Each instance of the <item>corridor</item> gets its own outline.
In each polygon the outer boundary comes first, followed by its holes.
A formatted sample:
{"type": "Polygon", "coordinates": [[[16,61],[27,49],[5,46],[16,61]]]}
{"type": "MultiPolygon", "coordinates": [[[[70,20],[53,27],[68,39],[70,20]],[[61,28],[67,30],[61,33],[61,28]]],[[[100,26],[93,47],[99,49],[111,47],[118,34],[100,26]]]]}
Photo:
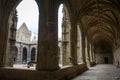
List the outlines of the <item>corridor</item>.
{"type": "Polygon", "coordinates": [[[85,72],[80,75],[79,75],[73,79],[71,80],[120,80],[120,68],[116,68],[116,67],[110,64],[99,64],[101,65],[97,65],[93,67],[89,68],[89,70],[85,72]]]}

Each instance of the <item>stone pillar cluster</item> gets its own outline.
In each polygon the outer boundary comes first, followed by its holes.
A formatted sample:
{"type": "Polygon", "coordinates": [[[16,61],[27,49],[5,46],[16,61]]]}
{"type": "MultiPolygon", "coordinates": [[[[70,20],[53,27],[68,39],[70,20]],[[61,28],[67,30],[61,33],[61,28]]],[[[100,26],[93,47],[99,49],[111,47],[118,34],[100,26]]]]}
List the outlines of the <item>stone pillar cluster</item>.
{"type": "Polygon", "coordinates": [[[78,24],[77,31],[77,62],[79,63],[83,63],[82,50],[82,43],[81,38],[82,36],[81,35],[80,26],[78,24]]]}
{"type": "Polygon", "coordinates": [[[67,14],[68,14],[65,8],[65,6],[63,6],[63,15],[62,28],[62,48],[61,46],[62,50],[62,54],[63,58],[62,56],[63,65],[62,63],[63,66],[68,65],[72,64],[71,63],[70,60],[71,56],[70,49],[70,27],[69,23],[70,25],[69,19],[67,14]]]}
{"type": "Polygon", "coordinates": [[[37,63],[36,69],[39,70],[58,70],[59,68],[59,63],[58,48],[58,26],[57,28],[58,21],[57,23],[58,19],[57,17],[58,13],[56,7],[57,7],[54,3],[57,1],[53,0],[49,2],[48,0],[36,0],[39,5],[38,4],[40,13],[39,17],[40,21],[39,19],[39,27],[38,42],[38,48],[37,63]],[[47,1],[47,4],[46,2],[47,1]]]}
{"type": "Polygon", "coordinates": [[[16,34],[17,26],[17,18],[18,20],[17,15],[17,11],[12,11],[10,15],[8,24],[9,28],[8,42],[7,45],[7,52],[5,58],[6,56],[5,61],[5,66],[8,67],[12,67],[14,62],[15,50],[16,34]]]}

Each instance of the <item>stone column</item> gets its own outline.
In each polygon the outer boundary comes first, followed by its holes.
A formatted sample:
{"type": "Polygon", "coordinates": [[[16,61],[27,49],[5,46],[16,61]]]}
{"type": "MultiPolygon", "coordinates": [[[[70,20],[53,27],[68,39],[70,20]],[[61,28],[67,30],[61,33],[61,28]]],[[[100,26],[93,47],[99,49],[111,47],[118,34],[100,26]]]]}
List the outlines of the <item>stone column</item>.
{"type": "Polygon", "coordinates": [[[90,65],[91,60],[90,62],[91,59],[90,56],[90,45],[88,40],[87,42],[87,46],[88,58],[88,62],[90,65]]]}
{"type": "Polygon", "coordinates": [[[81,34],[78,24],[77,27],[77,62],[79,63],[83,62],[82,58],[82,54],[81,49],[82,49],[81,44],[81,34]]]}
{"type": "Polygon", "coordinates": [[[0,67],[3,67],[5,63],[5,58],[7,47],[7,43],[8,31],[7,32],[8,28],[8,15],[5,15],[5,12],[3,16],[3,14],[0,15],[1,16],[0,27],[0,39],[1,37],[0,42],[0,67]]]}
{"type": "Polygon", "coordinates": [[[15,9],[15,6],[22,0],[3,0],[5,1],[0,1],[0,39],[1,37],[0,42],[0,67],[3,67],[4,66],[6,53],[7,47],[8,33],[9,26],[8,25],[8,21],[10,14],[13,9],[14,7],[15,9]],[[2,3],[2,7],[1,5],[2,3]],[[7,4],[7,8],[6,6],[7,4]]]}
{"type": "Polygon", "coordinates": [[[38,49],[37,60],[37,64],[36,69],[39,70],[49,71],[54,70],[52,71],[57,70],[59,69],[59,64],[58,49],[58,17],[57,19],[58,14],[58,10],[55,9],[57,9],[55,5],[56,1],[55,3],[56,0],[51,1],[49,0],[36,0],[38,4],[40,13],[39,18],[39,27],[38,42],[38,49]]]}
{"type": "Polygon", "coordinates": [[[85,38],[83,34],[82,36],[82,52],[83,62],[86,63],[86,59],[85,52],[85,38]]]}
{"type": "Polygon", "coordinates": [[[14,61],[15,50],[14,52],[15,48],[15,41],[11,39],[9,41],[9,46],[6,47],[9,47],[8,50],[7,54],[6,52],[5,61],[5,67],[13,67],[14,61]]]}
{"type": "Polygon", "coordinates": [[[90,61],[93,62],[92,55],[92,47],[90,43],[90,61]]]}
{"type": "Polygon", "coordinates": [[[87,65],[90,66],[90,54],[89,49],[90,51],[89,47],[90,49],[89,45],[89,41],[86,35],[85,40],[85,52],[87,65]]]}
{"type": "Polygon", "coordinates": [[[70,59],[71,55],[70,48],[70,30],[71,26],[68,14],[66,10],[65,6],[63,6],[63,15],[62,28],[62,44],[61,48],[62,56],[62,61],[63,65],[62,63],[63,66],[67,65],[71,65],[70,59]]]}
{"type": "Polygon", "coordinates": [[[91,44],[91,58],[93,62],[93,54],[94,50],[93,52],[93,46],[91,44]]]}
{"type": "Polygon", "coordinates": [[[85,52],[86,62],[88,65],[88,55],[87,44],[87,37],[85,35],[85,52]]]}
{"type": "Polygon", "coordinates": [[[77,25],[75,21],[74,20],[71,24],[71,60],[73,65],[77,65],[77,25]]]}
{"type": "Polygon", "coordinates": [[[7,50],[5,58],[5,66],[8,67],[13,67],[15,55],[15,45],[16,39],[15,41],[16,36],[16,32],[17,28],[16,30],[17,26],[17,12],[16,11],[12,11],[11,15],[10,13],[9,22],[8,20],[9,26],[8,25],[9,29],[8,33],[9,31],[8,38],[7,42],[8,40],[7,45],[7,50]]]}
{"type": "Polygon", "coordinates": [[[93,48],[93,62],[96,62],[95,52],[93,48]]]}

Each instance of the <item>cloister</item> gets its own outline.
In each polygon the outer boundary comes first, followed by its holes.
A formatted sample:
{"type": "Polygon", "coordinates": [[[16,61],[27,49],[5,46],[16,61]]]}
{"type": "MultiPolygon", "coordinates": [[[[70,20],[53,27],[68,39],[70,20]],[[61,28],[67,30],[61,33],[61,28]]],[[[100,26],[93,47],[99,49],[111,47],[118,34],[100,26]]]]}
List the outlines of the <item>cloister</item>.
{"type": "Polygon", "coordinates": [[[36,66],[35,70],[27,69],[22,69],[10,68],[9,65],[13,65],[14,55],[12,51],[14,47],[15,43],[16,27],[17,22],[16,13],[16,7],[23,1],[21,0],[0,0],[0,80],[69,80],[76,76],[77,75],[87,70],[91,67],[100,64],[111,64],[119,68],[120,64],[120,27],[120,4],[119,6],[120,2],[119,0],[35,0],[35,1],[38,6],[39,13],[38,34],[37,55],[36,66]],[[63,19],[61,29],[62,27],[62,37],[60,41],[61,42],[61,46],[58,45],[59,41],[58,34],[58,10],[61,4],[63,5],[63,19]],[[10,50],[11,52],[10,53],[7,49],[8,46],[11,46],[10,50]],[[11,22],[9,22],[11,15],[12,17],[11,22]],[[11,61],[11,64],[7,64],[9,63],[6,61],[11,61]],[[5,58],[9,56],[11,58],[5,58]],[[10,45],[8,42],[11,41],[10,45]],[[9,55],[6,53],[9,52],[9,55]],[[59,65],[61,64],[62,66],[59,65]]]}

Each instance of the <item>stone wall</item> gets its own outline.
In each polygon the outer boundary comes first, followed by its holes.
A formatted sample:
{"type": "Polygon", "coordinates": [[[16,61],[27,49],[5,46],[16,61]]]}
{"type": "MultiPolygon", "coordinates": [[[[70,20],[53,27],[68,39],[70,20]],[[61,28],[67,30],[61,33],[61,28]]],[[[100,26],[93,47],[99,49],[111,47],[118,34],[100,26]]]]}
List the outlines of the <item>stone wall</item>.
{"type": "Polygon", "coordinates": [[[96,63],[99,64],[105,64],[105,62],[104,58],[107,57],[108,59],[108,64],[112,64],[113,62],[113,55],[109,53],[96,53],[95,55],[96,59],[96,63]]]}
{"type": "Polygon", "coordinates": [[[27,61],[28,63],[31,59],[31,52],[34,47],[36,51],[35,52],[36,55],[35,60],[37,60],[37,44],[27,44],[19,42],[15,42],[17,43],[15,44],[18,50],[17,54],[18,54],[16,62],[18,63],[22,63],[23,49],[24,48],[28,49],[27,50],[27,61]]]}
{"type": "Polygon", "coordinates": [[[46,71],[32,70],[23,70],[9,69],[4,69],[6,68],[0,69],[1,72],[2,70],[2,73],[0,73],[0,80],[69,80],[76,75],[77,75],[88,69],[86,65],[84,64],[80,64],[82,65],[77,65],[75,66],[62,69],[55,71],[46,71]]]}

